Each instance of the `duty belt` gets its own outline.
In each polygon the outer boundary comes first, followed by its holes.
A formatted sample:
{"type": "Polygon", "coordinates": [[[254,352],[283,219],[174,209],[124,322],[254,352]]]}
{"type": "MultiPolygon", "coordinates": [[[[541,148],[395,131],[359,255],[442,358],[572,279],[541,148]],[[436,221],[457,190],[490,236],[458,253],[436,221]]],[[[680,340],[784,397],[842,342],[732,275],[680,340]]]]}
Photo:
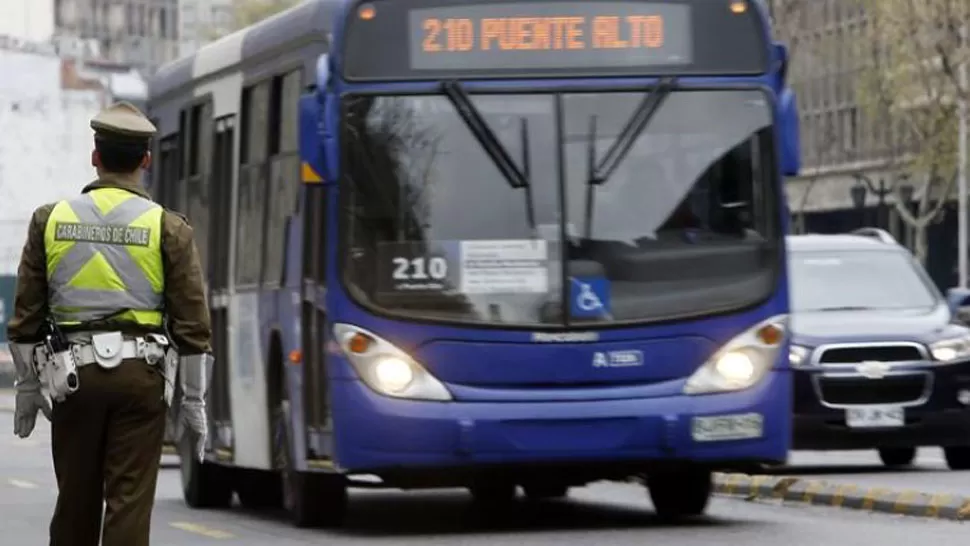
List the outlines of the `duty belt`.
{"type": "Polygon", "coordinates": [[[113,343],[104,343],[104,337],[111,338],[112,334],[90,336],[84,335],[68,336],[78,367],[81,367],[96,363],[106,368],[111,368],[115,367],[125,360],[132,359],[144,360],[152,366],[163,362],[168,343],[167,339],[163,336],[151,334],[146,336],[122,337],[120,333],[113,333],[116,339],[113,343]]]}

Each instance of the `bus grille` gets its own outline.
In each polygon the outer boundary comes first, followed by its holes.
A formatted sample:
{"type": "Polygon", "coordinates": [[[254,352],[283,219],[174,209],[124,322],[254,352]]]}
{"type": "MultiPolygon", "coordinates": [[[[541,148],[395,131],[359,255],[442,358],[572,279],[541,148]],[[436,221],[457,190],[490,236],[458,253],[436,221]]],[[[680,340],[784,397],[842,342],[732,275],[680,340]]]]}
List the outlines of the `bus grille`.
{"type": "Polygon", "coordinates": [[[819,396],[825,404],[838,405],[903,404],[917,402],[925,396],[928,385],[928,375],[924,374],[890,376],[880,379],[875,379],[852,377],[818,377],[819,396]]]}
{"type": "Polygon", "coordinates": [[[920,347],[914,344],[899,344],[895,345],[853,346],[844,346],[828,348],[822,348],[817,361],[821,364],[851,364],[869,361],[890,362],[905,362],[926,360],[926,355],[920,347]]]}

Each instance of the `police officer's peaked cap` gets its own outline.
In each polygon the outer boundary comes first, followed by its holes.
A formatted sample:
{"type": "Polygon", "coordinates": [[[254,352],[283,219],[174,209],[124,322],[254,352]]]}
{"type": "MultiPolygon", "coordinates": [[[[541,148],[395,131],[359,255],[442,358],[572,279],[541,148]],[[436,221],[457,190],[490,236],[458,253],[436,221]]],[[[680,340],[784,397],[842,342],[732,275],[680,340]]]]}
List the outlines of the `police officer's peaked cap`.
{"type": "Polygon", "coordinates": [[[157,131],[155,125],[137,108],[129,102],[122,101],[105,108],[92,119],[90,125],[98,137],[108,138],[133,139],[137,140],[144,139],[150,139],[157,131]]]}

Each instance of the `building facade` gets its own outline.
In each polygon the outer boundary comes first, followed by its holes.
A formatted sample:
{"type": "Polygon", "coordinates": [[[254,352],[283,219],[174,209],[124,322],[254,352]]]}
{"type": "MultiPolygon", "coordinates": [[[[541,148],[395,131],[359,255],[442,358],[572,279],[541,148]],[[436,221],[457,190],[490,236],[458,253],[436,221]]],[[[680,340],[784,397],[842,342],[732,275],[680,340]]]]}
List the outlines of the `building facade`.
{"type": "MultiPolygon", "coordinates": [[[[788,180],[786,185],[794,232],[839,233],[865,226],[876,226],[887,230],[911,249],[921,248],[927,268],[939,287],[946,288],[956,283],[956,208],[953,194],[937,195],[931,191],[931,200],[942,205],[942,211],[929,222],[923,245],[917,245],[917,233],[904,222],[896,210],[897,195],[906,200],[909,209],[916,213],[914,197],[926,187],[925,176],[916,171],[909,174],[910,178],[900,176],[902,161],[913,138],[903,128],[899,119],[879,115],[862,100],[864,80],[883,54],[867,37],[868,16],[863,7],[866,0],[767,0],[772,15],[776,37],[788,45],[791,53],[789,79],[797,95],[800,114],[803,167],[800,176],[788,180]],[[895,182],[900,192],[891,191],[895,182]]],[[[926,32],[927,22],[913,21],[905,33],[926,32]]],[[[935,193],[941,185],[932,185],[935,193]]]]}
{"type": "Polygon", "coordinates": [[[50,39],[54,31],[53,0],[0,0],[0,35],[19,38],[30,41],[37,42],[46,41],[50,39]]]}
{"type": "Polygon", "coordinates": [[[132,66],[145,73],[153,72],[158,66],[176,58],[179,53],[179,0],[54,0],[54,37],[63,43],[80,44],[86,50],[69,52],[132,66]]]}
{"type": "Polygon", "coordinates": [[[179,48],[180,56],[190,55],[204,45],[217,37],[231,32],[234,23],[232,0],[180,0],[179,13],[179,31],[180,41],[179,48]]]}

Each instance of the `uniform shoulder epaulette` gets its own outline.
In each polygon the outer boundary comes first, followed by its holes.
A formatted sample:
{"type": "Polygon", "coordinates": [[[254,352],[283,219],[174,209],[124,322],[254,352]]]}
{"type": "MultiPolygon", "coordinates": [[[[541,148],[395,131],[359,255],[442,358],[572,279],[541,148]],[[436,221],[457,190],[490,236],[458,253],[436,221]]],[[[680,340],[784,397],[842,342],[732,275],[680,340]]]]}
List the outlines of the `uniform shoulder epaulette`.
{"type": "Polygon", "coordinates": [[[171,214],[175,216],[180,219],[187,224],[189,223],[187,217],[182,213],[169,208],[163,206],[163,209],[166,214],[171,214]]]}

